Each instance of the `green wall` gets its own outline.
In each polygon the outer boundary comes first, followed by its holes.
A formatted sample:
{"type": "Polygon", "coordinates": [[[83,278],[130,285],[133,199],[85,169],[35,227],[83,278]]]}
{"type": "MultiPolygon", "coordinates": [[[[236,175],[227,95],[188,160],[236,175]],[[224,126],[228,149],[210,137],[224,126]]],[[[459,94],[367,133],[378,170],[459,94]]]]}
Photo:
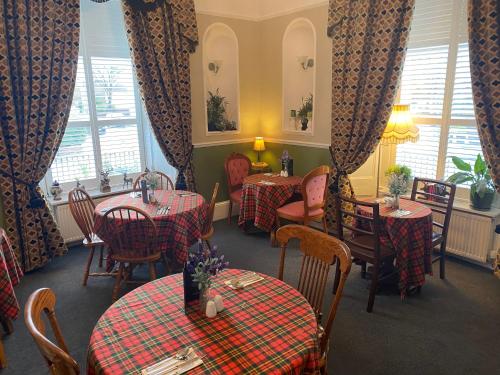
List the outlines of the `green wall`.
{"type": "MultiPolygon", "coordinates": [[[[224,168],[224,159],[232,152],[242,153],[248,156],[252,161],[256,161],[257,157],[256,152],[252,150],[253,142],[227,145],[196,148],[193,155],[196,181],[198,192],[204,196],[207,200],[210,199],[214,184],[219,181],[220,187],[217,202],[228,200],[227,186],[224,168]]],[[[261,160],[267,162],[271,167],[273,171],[279,171],[281,167],[279,159],[284,149],[286,149],[294,160],[294,174],[302,176],[317,166],[324,164],[330,165],[330,157],[328,149],[312,147],[266,142],[266,151],[261,153],[261,160]]]]}

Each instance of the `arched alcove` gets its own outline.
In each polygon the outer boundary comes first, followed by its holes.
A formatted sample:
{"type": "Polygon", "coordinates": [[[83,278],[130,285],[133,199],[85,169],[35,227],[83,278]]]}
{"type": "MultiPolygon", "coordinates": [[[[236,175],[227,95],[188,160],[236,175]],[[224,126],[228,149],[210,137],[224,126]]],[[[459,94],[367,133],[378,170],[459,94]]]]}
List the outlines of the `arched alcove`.
{"type": "Polygon", "coordinates": [[[207,134],[219,134],[222,132],[239,132],[239,76],[238,41],[235,33],[230,27],[222,23],[214,23],[206,29],[203,39],[203,67],[205,94],[206,116],[206,126],[207,134]]]}
{"type": "Polygon", "coordinates": [[[311,21],[305,18],[297,18],[290,22],[285,31],[282,42],[283,94],[283,130],[289,132],[293,132],[312,135],[314,128],[314,113],[316,58],[316,34],[315,29],[311,21]]]}

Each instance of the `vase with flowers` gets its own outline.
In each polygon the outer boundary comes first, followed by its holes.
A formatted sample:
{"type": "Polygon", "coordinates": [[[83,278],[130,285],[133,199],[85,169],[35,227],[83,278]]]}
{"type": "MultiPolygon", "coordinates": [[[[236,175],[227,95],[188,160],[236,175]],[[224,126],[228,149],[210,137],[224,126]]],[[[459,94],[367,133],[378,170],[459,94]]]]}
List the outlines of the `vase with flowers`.
{"type": "Polygon", "coordinates": [[[223,269],[227,268],[229,263],[224,259],[224,255],[218,255],[216,245],[209,249],[204,248],[202,241],[199,239],[198,247],[196,251],[189,254],[188,260],[184,269],[184,281],[185,303],[187,307],[190,302],[199,300],[200,311],[204,312],[208,301],[210,300],[210,290],[213,280],[223,269]]]}
{"type": "Polygon", "coordinates": [[[392,203],[392,207],[399,210],[399,200],[400,196],[405,194],[408,192],[412,173],[411,169],[409,167],[402,165],[393,165],[387,169],[385,174],[388,178],[388,185],[389,191],[393,198],[392,203]]]}

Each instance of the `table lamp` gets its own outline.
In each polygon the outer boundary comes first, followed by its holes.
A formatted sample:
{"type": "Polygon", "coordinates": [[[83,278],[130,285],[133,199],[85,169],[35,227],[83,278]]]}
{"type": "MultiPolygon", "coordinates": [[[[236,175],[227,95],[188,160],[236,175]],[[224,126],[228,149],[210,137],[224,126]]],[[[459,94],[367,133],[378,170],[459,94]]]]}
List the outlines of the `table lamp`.
{"type": "Polygon", "coordinates": [[[268,164],[260,161],[260,153],[261,151],[265,151],[265,145],[263,137],[255,137],[255,139],[253,149],[255,151],[257,151],[257,162],[252,163],[254,167],[264,168],[268,166],[268,164]]]}
{"type": "Polygon", "coordinates": [[[395,104],[393,106],[391,115],[380,141],[379,150],[377,181],[377,188],[376,195],[379,196],[380,175],[381,153],[381,145],[400,144],[408,142],[417,142],[419,138],[419,130],[414,123],[410,111],[410,106],[403,104],[395,104]]]}

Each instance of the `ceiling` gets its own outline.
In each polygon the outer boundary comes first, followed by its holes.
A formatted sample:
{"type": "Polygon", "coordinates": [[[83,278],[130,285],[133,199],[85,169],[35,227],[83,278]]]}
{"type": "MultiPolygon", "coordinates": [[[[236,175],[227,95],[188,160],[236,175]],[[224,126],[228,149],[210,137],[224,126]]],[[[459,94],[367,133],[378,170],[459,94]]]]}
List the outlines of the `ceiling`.
{"type": "Polygon", "coordinates": [[[195,4],[197,12],[207,14],[258,21],[267,19],[322,5],[329,4],[327,0],[238,0],[195,0],[195,4]]]}

